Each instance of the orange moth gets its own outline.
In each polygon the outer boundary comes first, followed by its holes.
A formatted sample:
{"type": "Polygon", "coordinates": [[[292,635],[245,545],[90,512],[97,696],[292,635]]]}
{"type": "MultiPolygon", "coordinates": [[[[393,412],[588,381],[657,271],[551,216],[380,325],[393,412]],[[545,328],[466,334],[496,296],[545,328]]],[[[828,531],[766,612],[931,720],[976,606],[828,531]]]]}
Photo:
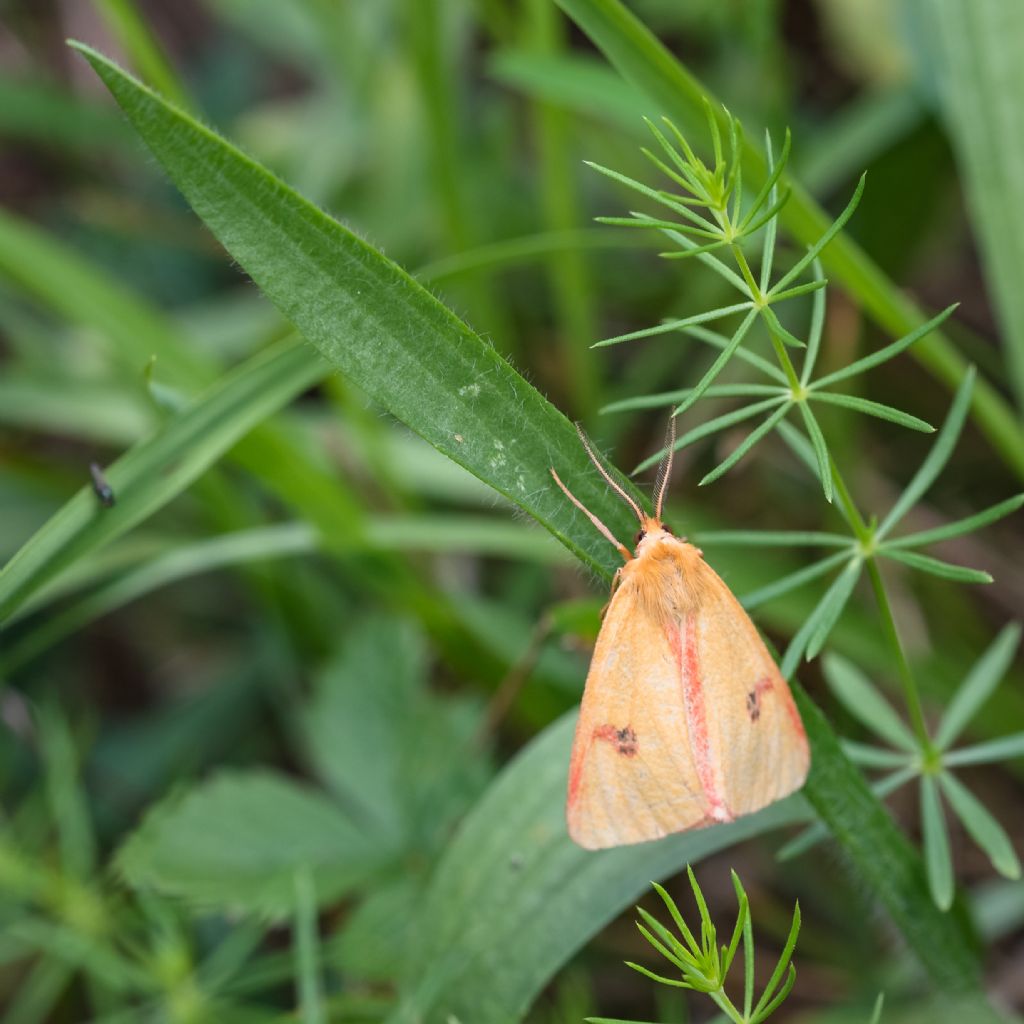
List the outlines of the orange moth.
{"type": "Polygon", "coordinates": [[[671,469],[674,434],[671,423],[667,454],[658,470],[654,516],[648,516],[605,470],[580,430],[583,446],[606,482],[629,504],[640,522],[633,555],[569,490],[552,467],[551,476],[569,499],[620,552],[626,563],[617,571],[587,678],[569,766],[567,820],[570,837],[583,848],[598,849],[652,840],[676,832],[727,821],[758,810],[800,788],[809,768],[809,750],[803,726],[788,687],[749,617],[722,579],[704,561],[700,550],[675,535],[660,520],[671,469]]]}

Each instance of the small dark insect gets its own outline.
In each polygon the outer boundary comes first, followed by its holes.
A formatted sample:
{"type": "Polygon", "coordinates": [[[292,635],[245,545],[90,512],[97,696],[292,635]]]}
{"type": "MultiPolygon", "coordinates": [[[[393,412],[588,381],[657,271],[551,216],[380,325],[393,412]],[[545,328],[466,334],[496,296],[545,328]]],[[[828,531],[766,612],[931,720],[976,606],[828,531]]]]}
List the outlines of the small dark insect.
{"type": "Polygon", "coordinates": [[[100,466],[96,462],[90,463],[89,470],[92,482],[93,489],[102,506],[108,509],[116,504],[116,498],[113,489],[107,481],[100,466]]]}

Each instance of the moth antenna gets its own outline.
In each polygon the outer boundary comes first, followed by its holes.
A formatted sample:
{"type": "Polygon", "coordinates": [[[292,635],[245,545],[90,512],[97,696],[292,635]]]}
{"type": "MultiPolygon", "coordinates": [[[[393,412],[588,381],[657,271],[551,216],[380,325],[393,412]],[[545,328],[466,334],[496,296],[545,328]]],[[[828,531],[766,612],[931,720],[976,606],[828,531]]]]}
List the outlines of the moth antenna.
{"type": "Polygon", "coordinates": [[[662,516],[663,503],[671,476],[676,436],[675,417],[669,419],[665,440],[665,453],[659,466],[656,477],[655,490],[656,497],[655,506],[655,517],[660,523],[662,516]]]}
{"type": "Polygon", "coordinates": [[[576,429],[582,443],[589,457],[610,487],[632,508],[642,526],[646,518],[636,502],[610,475],[598,459],[580,425],[576,423],[576,429]]]}
{"type": "Polygon", "coordinates": [[[560,479],[554,468],[550,468],[550,473],[557,484],[573,504],[585,514],[606,539],[614,545],[627,562],[631,560],[632,556],[629,550],[615,538],[607,526],[578,500],[560,479]]]}

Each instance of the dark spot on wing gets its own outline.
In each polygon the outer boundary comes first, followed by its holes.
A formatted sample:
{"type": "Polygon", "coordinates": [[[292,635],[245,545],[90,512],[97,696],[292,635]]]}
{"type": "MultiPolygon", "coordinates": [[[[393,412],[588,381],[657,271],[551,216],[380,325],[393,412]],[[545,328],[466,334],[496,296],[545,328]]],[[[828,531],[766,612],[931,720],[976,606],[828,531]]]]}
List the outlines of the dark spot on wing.
{"type": "Polygon", "coordinates": [[[760,715],[760,704],[758,691],[756,689],[750,691],[747,696],[746,705],[749,716],[752,722],[756,722],[760,715]]]}
{"type": "Polygon", "coordinates": [[[635,756],[638,751],[638,738],[634,729],[628,725],[618,729],[614,724],[606,724],[594,729],[592,737],[613,744],[619,754],[629,757],[635,756]]]}

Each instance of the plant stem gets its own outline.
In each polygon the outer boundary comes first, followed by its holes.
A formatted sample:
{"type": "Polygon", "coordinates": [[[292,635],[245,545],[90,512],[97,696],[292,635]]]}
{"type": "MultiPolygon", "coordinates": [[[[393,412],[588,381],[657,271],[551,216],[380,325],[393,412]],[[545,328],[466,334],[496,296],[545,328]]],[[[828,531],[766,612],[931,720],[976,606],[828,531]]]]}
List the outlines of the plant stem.
{"type": "Polygon", "coordinates": [[[898,631],[878,565],[875,556],[868,556],[865,561],[878,606],[885,636],[894,657],[897,669],[904,691],[904,696],[910,718],[919,742],[926,766],[934,765],[938,756],[927,729],[917,686],[903,650],[898,631]]]}

